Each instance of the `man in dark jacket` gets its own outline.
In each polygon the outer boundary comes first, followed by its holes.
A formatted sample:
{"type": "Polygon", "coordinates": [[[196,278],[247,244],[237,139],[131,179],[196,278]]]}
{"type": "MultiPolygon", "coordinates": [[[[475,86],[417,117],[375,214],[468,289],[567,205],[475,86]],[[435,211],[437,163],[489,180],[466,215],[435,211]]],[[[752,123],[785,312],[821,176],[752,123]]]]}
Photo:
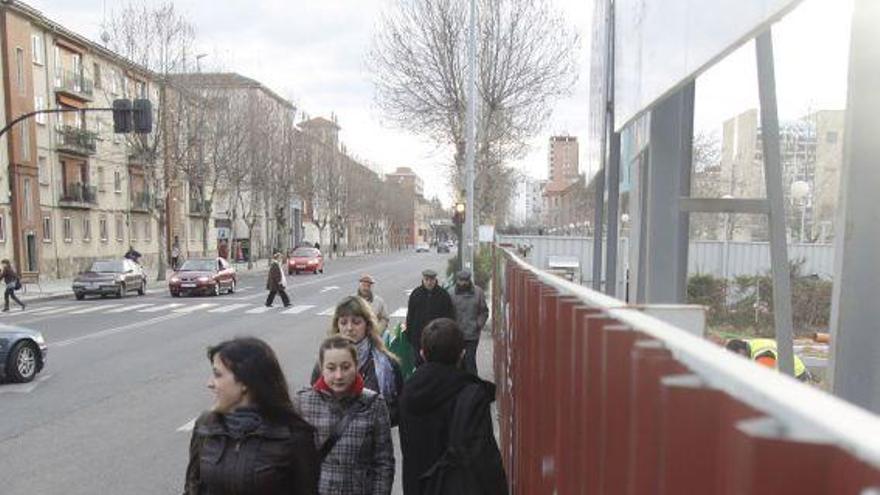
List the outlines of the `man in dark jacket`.
{"type": "Polygon", "coordinates": [[[270,308],[274,301],[275,295],[279,294],[282,300],[284,307],[288,307],[291,305],[286,289],[286,279],[281,267],[282,254],[276,252],[270,265],[267,280],[267,289],[269,292],[265,305],[270,308]]]}
{"type": "Polygon", "coordinates": [[[490,406],[495,394],[494,385],[460,369],[457,365],[462,357],[464,341],[460,330],[453,320],[443,318],[431,322],[422,333],[422,352],[426,363],[419,367],[404,387],[400,405],[400,437],[403,462],[403,495],[507,495],[508,489],[500,453],[493,432],[490,406]]]}
{"type": "Polygon", "coordinates": [[[456,285],[449,290],[455,311],[456,321],[463,334],[465,342],[465,354],[463,360],[463,368],[474,375],[478,374],[476,362],[476,351],[479,343],[480,333],[488,318],[489,312],[483,290],[472,282],[469,270],[461,270],[456,277],[456,285]]]}
{"type": "Polygon", "coordinates": [[[419,352],[421,345],[421,337],[422,329],[435,318],[455,318],[454,310],[451,299],[446,291],[438,286],[436,270],[427,269],[422,272],[422,284],[411,292],[409,297],[406,321],[406,334],[414,352],[416,367],[423,362],[419,352]]]}

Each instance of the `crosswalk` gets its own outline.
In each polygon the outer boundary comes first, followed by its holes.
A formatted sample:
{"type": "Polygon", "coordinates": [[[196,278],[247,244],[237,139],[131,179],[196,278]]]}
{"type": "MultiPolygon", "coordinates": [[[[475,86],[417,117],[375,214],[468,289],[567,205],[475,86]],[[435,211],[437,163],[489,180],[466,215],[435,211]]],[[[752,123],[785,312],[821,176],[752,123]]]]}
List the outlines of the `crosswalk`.
{"type": "MultiPolygon", "coordinates": [[[[53,315],[90,316],[102,314],[115,315],[131,313],[155,314],[164,312],[170,314],[186,314],[207,313],[232,315],[236,314],[257,315],[269,313],[290,316],[310,313],[316,316],[333,316],[336,306],[324,307],[309,304],[295,305],[286,308],[277,304],[272,307],[267,307],[262,303],[206,303],[198,302],[189,304],[181,302],[179,303],[106,303],[90,305],[68,305],[64,306],[52,305],[34,307],[29,305],[27,311],[13,311],[5,313],[0,313],[0,320],[53,315]]],[[[391,313],[391,318],[406,318],[407,307],[402,307],[391,313]]]]}

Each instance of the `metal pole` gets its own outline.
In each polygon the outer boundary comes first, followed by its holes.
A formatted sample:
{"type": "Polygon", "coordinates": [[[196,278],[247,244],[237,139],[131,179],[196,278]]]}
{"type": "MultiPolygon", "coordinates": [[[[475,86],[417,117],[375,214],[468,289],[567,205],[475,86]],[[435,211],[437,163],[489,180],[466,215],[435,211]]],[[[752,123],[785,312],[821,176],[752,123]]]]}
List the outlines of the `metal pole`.
{"type": "Polygon", "coordinates": [[[785,213],[783,195],[778,120],[772,38],[772,33],[769,28],[756,38],[756,48],[760,102],[766,190],[770,210],[768,215],[769,225],[773,286],[774,320],[779,359],[778,364],[779,371],[794,376],[792,304],[789,266],[785,233],[785,213]]]}
{"type": "Polygon", "coordinates": [[[475,218],[474,177],[476,138],[475,122],[476,100],[476,66],[477,62],[476,53],[476,0],[470,0],[470,27],[468,35],[468,104],[466,120],[466,158],[465,162],[466,170],[466,190],[465,235],[466,245],[463,253],[462,264],[469,270],[473,270],[474,244],[474,222],[475,218]]]}
{"type": "Polygon", "coordinates": [[[598,291],[602,291],[602,261],[604,225],[604,216],[605,170],[603,167],[597,173],[594,179],[595,189],[594,201],[595,201],[594,217],[593,240],[592,279],[592,289],[598,291]]]}

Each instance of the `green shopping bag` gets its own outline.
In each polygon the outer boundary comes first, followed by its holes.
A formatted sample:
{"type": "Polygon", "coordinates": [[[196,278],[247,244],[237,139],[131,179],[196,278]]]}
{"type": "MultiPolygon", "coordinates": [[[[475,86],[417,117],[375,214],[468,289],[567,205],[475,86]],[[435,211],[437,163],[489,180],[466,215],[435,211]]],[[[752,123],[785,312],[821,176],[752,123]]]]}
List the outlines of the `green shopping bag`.
{"type": "Polygon", "coordinates": [[[386,329],[383,335],[384,342],[387,349],[398,357],[404,380],[408,379],[414,371],[414,367],[413,350],[403,330],[403,323],[401,322],[392,328],[390,327],[386,329]]]}

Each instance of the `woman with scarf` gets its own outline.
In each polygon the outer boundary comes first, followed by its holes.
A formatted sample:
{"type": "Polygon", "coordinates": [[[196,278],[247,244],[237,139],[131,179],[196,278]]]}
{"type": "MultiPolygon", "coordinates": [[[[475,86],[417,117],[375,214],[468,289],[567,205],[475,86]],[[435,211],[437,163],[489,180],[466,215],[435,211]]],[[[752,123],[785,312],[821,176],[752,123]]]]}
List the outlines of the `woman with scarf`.
{"type": "Polygon", "coordinates": [[[293,494],[316,495],[320,464],[315,442],[315,429],[296,412],[289,395],[286,381],[274,352],[264,341],[254,338],[236,338],[209,348],[207,353],[213,369],[208,386],[216,398],[212,410],[201,415],[194,424],[184,491],[185,495],[220,494],[254,495],[293,494]]]}
{"type": "Polygon", "coordinates": [[[320,495],[387,495],[391,493],[395,466],[388,411],[383,397],[365,386],[364,378],[358,371],[358,351],[349,337],[334,334],[320,345],[319,356],[320,375],[313,386],[299,391],[294,397],[295,408],[317,429],[316,441],[321,461],[319,491],[320,495]]]}
{"type": "MultiPolygon", "coordinates": [[[[369,304],[360,296],[348,296],[339,303],[335,310],[329,335],[343,335],[355,342],[358,359],[358,370],[365,383],[365,387],[378,393],[383,397],[389,411],[392,428],[398,424],[398,399],[403,386],[403,375],[397,357],[387,350],[380,335],[376,318],[369,304]]],[[[311,383],[315,383],[320,376],[320,363],[313,372],[311,383]]]]}

